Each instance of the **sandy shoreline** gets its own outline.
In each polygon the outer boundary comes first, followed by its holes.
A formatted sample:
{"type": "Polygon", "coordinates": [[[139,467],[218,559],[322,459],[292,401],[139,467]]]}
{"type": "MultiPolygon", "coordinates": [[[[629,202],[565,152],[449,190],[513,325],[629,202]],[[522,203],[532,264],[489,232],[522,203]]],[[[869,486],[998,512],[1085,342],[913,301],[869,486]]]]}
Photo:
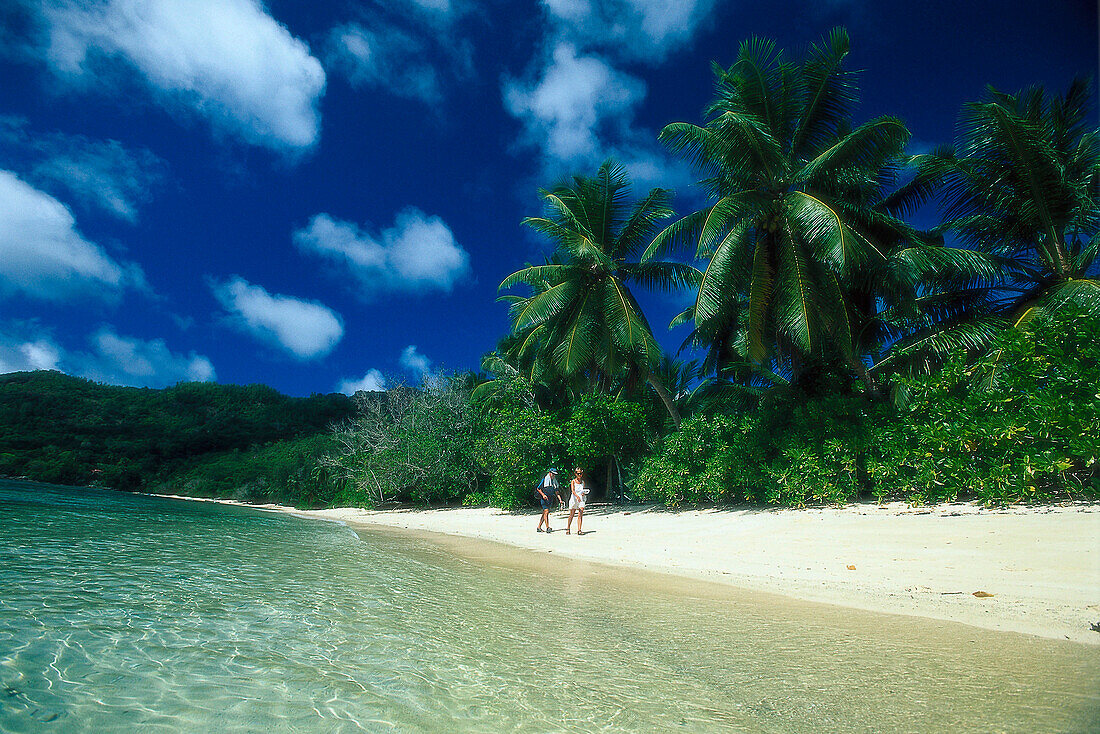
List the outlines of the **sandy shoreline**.
{"type": "Polygon", "coordinates": [[[504,512],[490,508],[370,511],[346,507],[312,511],[274,505],[247,505],[304,516],[370,526],[384,526],[492,541],[532,551],[550,551],[569,558],[668,573],[853,608],[959,622],[988,629],[1012,631],[1100,646],[1100,634],[1089,627],[1100,620],[1100,505],[991,509],[967,503],[921,508],[893,503],[855,505],[841,508],[701,510],[669,511],[653,506],[591,507],[585,516],[585,536],[565,535],[565,513],[554,513],[554,534],[535,533],[537,514],[504,512]],[[974,597],[979,590],[993,596],[974,597]]]}

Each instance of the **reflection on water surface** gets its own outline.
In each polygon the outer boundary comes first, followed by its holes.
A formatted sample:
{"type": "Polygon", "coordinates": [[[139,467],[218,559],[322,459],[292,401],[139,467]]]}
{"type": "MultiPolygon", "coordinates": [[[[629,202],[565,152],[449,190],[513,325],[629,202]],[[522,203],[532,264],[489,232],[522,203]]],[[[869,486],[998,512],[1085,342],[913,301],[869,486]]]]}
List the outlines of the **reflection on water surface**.
{"type": "Polygon", "coordinates": [[[393,532],[354,533],[344,526],[233,507],[37,485],[0,483],[0,731],[211,730],[265,731],[666,731],[1088,731],[1100,728],[1100,656],[1094,648],[941,623],[798,603],[657,576],[649,576],[463,541],[440,542],[393,532]]]}

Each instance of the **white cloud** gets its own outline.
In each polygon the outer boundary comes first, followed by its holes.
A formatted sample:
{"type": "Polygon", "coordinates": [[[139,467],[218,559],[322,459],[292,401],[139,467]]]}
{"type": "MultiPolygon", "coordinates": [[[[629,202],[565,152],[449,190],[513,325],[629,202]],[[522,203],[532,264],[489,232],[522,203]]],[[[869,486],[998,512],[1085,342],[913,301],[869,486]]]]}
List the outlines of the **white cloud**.
{"type": "Polygon", "coordinates": [[[431,368],[431,363],[429,359],[418,351],[416,345],[409,345],[403,351],[399,360],[401,367],[420,378],[424,378],[429,372],[431,368]]]}
{"type": "Polygon", "coordinates": [[[433,114],[441,114],[442,103],[450,90],[464,88],[461,83],[474,80],[474,44],[463,20],[471,15],[482,13],[484,9],[469,0],[362,0],[354,4],[352,18],[330,29],[324,36],[322,59],[330,73],[341,75],[354,87],[385,91],[396,96],[424,103],[433,114]]]}
{"type": "Polygon", "coordinates": [[[28,340],[0,332],[0,374],[20,371],[49,370],[59,369],[59,364],[62,357],[62,351],[52,339],[40,336],[28,340]]]}
{"type": "Polygon", "coordinates": [[[56,370],[105,383],[141,387],[161,387],[183,381],[213,381],[216,377],[214,367],[208,358],[192,351],[187,355],[173,354],[162,339],[145,340],[118,335],[111,327],[103,327],[90,336],[91,351],[66,351],[47,334],[42,334],[40,328],[23,324],[9,330],[0,331],[0,373],[41,369],[56,370]]]}
{"type": "Polygon", "coordinates": [[[318,102],[325,88],[325,71],[306,45],[268,14],[258,0],[102,0],[95,2],[62,1],[46,4],[42,12],[48,26],[49,42],[45,60],[57,74],[77,79],[89,77],[101,68],[101,59],[120,59],[139,72],[162,100],[182,104],[209,118],[217,127],[229,130],[251,143],[279,149],[304,149],[316,144],[319,134],[318,102]]]}
{"type": "Polygon", "coordinates": [[[358,23],[350,23],[331,30],[326,41],[324,57],[328,66],[344,75],[353,86],[383,87],[398,96],[430,103],[440,98],[440,87],[436,69],[426,61],[424,43],[396,28],[386,28],[377,33],[358,23]]]}
{"type": "Polygon", "coordinates": [[[570,44],[558,43],[539,79],[527,84],[511,80],[505,82],[503,93],[506,109],[524,124],[523,144],[541,151],[541,179],[552,180],[579,173],[591,176],[606,158],[614,157],[627,169],[638,193],[656,186],[681,189],[691,186],[694,180],[690,166],[674,158],[658,143],[654,132],[632,128],[635,109],[644,99],[647,90],[641,80],[617,70],[605,60],[595,55],[580,55],[570,44]]]}
{"type": "Polygon", "coordinates": [[[238,328],[303,360],[319,358],[328,354],[342,338],[344,330],[340,316],[321,303],[303,300],[289,296],[269,293],[262,287],[235,276],[226,283],[211,283],[214,295],[229,313],[232,321],[238,328]]]}
{"type": "Polygon", "coordinates": [[[610,155],[620,161],[629,174],[635,193],[640,196],[654,187],[669,188],[680,194],[695,187],[695,175],[688,161],[671,157],[666,150],[651,143],[629,143],[622,146],[612,146],[610,155]]]}
{"type": "Polygon", "coordinates": [[[82,295],[115,296],[127,286],[144,287],[143,275],[136,265],[123,265],[113,260],[102,248],[87,240],[77,231],[75,219],[69,209],[58,200],[34,188],[9,171],[0,170],[0,296],[18,293],[41,299],[60,300],[82,295]]]}
{"type": "Polygon", "coordinates": [[[655,186],[685,188],[693,183],[690,168],[672,157],[657,141],[655,131],[633,127],[635,111],[644,100],[647,88],[642,80],[615,67],[623,62],[652,65],[661,64],[669,54],[688,45],[709,17],[717,0],[540,0],[545,11],[547,54],[537,62],[536,78],[520,81],[506,78],[502,91],[506,110],[525,125],[520,145],[541,151],[539,177],[544,181],[576,174],[591,174],[607,157],[614,157],[628,169],[639,192],[655,186]]]}
{"type": "Polygon", "coordinates": [[[347,395],[353,395],[357,392],[363,391],[370,392],[378,392],[386,390],[386,380],[380,371],[376,369],[370,369],[362,378],[356,379],[346,379],[341,381],[336,390],[347,395]]]}
{"type": "Polygon", "coordinates": [[[435,289],[447,292],[469,271],[469,254],[457,243],[450,229],[439,217],[427,215],[411,206],[398,214],[393,227],[383,230],[376,238],[353,223],[336,219],[325,213],[315,215],[304,228],[293,234],[294,243],[303,252],[317,254],[337,264],[355,277],[369,290],[400,290],[415,291],[435,289]]]}
{"type": "Polygon", "coordinates": [[[587,162],[605,155],[600,139],[601,133],[607,129],[626,130],[633,118],[634,109],[644,98],[647,89],[641,80],[618,71],[597,56],[581,56],[573,46],[561,42],[553,51],[552,58],[537,82],[527,85],[512,80],[505,82],[504,97],[506,109],[525,124],[528,142],[537,145],[550,160],[565,162],[587,162]]]}
{"type": "Polygon", "coordinates": [[[145,148],[130,149],[115,140],[97,141],[83,136],[52,132],[30,134],[26,119],[12,116],[0,116],[0,164],[25,174],[27,180],[54,193],[59,189],[69,194],[79,203],[102,210],[111,215],[132,223],[136,221],[139,206],[149,200],[151,192],[165,177],[168,164],[145,148]]]}
{"type": "Polygon", "coordinates": [[[59,152],[35,166],[31,174],[35,179],[55,182],[80,200],[97,206],[112,215],[132,223],[137,221],[137,206],[148,200],[150,189],[161,179],[161,160],[147,151],[130,152],[115,140],[102,142],[85,141],[66,152],[59,152]]]}
{"type": "Polygon", "coordinates": [[[81,375],[98,381],[136,386],[163,386],[182,381],[208,382],[216,379],[215,369],[207,357],[191,352],[186,356],[171,353],[163,339],[143,340],[135,338],[120,336],[108,327],[104,327],[91,336],[92,354],[76,361],[84,363],[81,375]]]}
{"type": "Polygon", "coordinates": [[[689,42],[713,8],[716,0],[543,0],[543,4],[556,27],[560,37],[583,46],[605,48],[624,58],[649,63],[659,63],[671,52],[689,42]]]}

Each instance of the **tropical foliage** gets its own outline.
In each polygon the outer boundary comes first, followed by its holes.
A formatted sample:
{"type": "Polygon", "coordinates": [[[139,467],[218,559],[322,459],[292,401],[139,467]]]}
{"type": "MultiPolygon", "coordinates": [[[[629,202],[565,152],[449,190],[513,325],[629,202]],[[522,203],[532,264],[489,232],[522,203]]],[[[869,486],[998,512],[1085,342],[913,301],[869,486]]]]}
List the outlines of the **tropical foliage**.
{"type": "Polygon", "coordinates": [[[728,375],[741,360],[799,377],[834,362],[865,375],[861,342],[881,300],[889,304],[905,293],[891,277],[898,264],[891,259],[900,248],[930,241],[894,215],[898,205],[889,204],[886,183],[896,179],[910,133],[899,119],[884,116],[853,126],[852,113],[856,98],[854,74],[843,67],[849,48],[848,34],[838,28],[821,44],[814,46],[803,63],[792,62],[768,40],[746,40],[731,68],[715,67],[715,98],[708,107],[706,124],[674,123],[662,130],[661,139],[701,170],[701,183],[715,201],[662,231],[645,252],[648,259],[687,245],[707,264],[689,317],[694,320],[696,341],[708,348],[710,362],[720,377],[728,375]]]}
{"type": "MultiPolygon", "coordinates": [[[[300,467],[312,465],[331,424],[349,419],[355,410],[351,400],[340,394],[290,398],[262,385],[236,386],[186,382],[163,390],[112,387],[50,371],[16,373],[0,376],[0,475],[77,485],[93,484],[131,490],[179,490],[185,484],[198,494],[228,496],[250,483],[252,496],[263,494],[265,487],[280,494],[297,455],[300,467]]],[[[320,491],[317,487],[304,491],[302,496],[320,491]]]]}
{"type": "Polygon", "coordinates": [[[962,347],[977,351],[987,347],[999,328],[1043,318],[1070,305],[1100,315],[1100,280],[1097,276],[1097,249],[1100,245],[1100,132],[1088,126],[1089,84],[1080,79],[1073,82],[1064,96],[1048,99],[1043,89],[1036,87],[1013,96],[989,88],[988,99],[964,106],[957,145],[914,158],[920,189],[941,191],[947,218],[942,228],[976,253],[986,254],[995,269],[990,277],[977,277],[964,287],[949,288],[938,297],[954,311],[946,324],[939,324],[906,343],[941,353],[962,347]]]}
{"type": "Polygon", "coordinates": [[[533,292],[528,296],[502,296],[510,305],[514,333],[522,339],[513,353],[521,359],[533,354],[531,375],[608,393],[618,389],[629,391],[640,381],[646,381],[661,395],[672,420],[678,424],[679,415],[667,391],[652,375],[662,356],[648,322],[629,287],[632,283],[665,291],[697,283],[698,272],[688,264],[655,260],[636,262],[662,220],[672,215],[669,191],[656,189],[628,208],[630,185],[626,169],[608,160],[592,179],[577,175],[571,183],[540,192],[549,212],[545,217],[527,218],[524,223],[550,239],[556,248],[545,265],[530,265],[504,279],[501,290],[525,283],[533,292]]]}
{"type": "Polygon", "coordinates": [[[996,349],[974,363],[958,353],[940,372],[904,379],[908,403],[898,410],[889,404],[871,404],[861,396],[815,396],[778,391],[757,411],[738,414],[701,414],[691,417],[646,460],[633,485],[635,498],[669,504],[748,502],[793,505],[824,502],[848,502],[865,495],[922,503],[971,498],[989,503],[1036,502],[1069,497],[1100,499],[1100,392],[1100,319],[1079,312],[1068,312],[1018,330],[1005,330],[996,338],[996,349]]]}
{"type": "Polygon", "coordinates": [[[1100,380],[1100,318],[1071,306],[1046,319],[1034,320],[1023,328],[1003,331],[997,336],[993,350],[974,363],[957,353],[938,374],[904,381],[910,401],[895,419],[875,426],[868,458],[877,496],[900,495],[921,503],[972,497],[988,502],[1034,502],[1069,496],[1100,498],[1100,380]]]}
{"type": "Polygon", "coordinates": [[[966,497],[993,503],[1100,497],[1100,394],[1100,278],[1100,132],[1090,124],[1089,86],[1076,80],[1061,97],[1036,88],[1012,95],[989,89],[985,99],[964,106],[955,144],[910,157],[906,124],[890,116],[856,119],[857,78],[847,67],[849,36],[838,28],[798,59],[759,38],[744,42],[730,67],[714,66],[715,92],[700,124],[672,122],[659,138],[696,168],[706,205],[677,219],[670,190],[655,188],[634,199],[626,169],[614,161],[538,193],[544,212],[523,222],[549,245],[541,264],[527,264],[500,283],[512,327],[482,360],[480,374],[438,375],[382,393],[288,399],[267,388],[181,385],[162,391],[110,388],[48,372],[0,377],[0,473],[56,481],[320,504],[460,503],[523,508],[547,467],[584,466],[598,498],[683,504],[744,502],[789,505],[887,497],[925,503],[966,497]],[[643,290],[686,294],[691,304],[671,324],[689,327],[684,356],[663,353],[637,295],[643,290]],[[932,218],[938,205],[941,224],[926,231],[912,223],[932,218]]]}
{"type": "Polygon", "coordinates": [[[370,507],[401,500],[425,504],[437,503],[470,493],[476,488],[476,475],[470,443],[476,420],[467,387],[460,378],[439,375],[417,389],[402,385],[389,390],[379,399],[362,392],[356,396],[360,410],[354,419],[336,429],[335,437],[340,449],[323,462],[342,481],[343,492],[339,499],[352,504],[370,507]]]}

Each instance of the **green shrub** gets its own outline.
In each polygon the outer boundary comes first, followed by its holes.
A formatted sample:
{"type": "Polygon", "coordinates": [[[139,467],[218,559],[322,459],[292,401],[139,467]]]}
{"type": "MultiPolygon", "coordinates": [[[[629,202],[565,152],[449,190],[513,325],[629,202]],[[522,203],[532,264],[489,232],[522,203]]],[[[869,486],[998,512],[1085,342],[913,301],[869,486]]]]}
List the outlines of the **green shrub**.
{"type": "Polygon", "coordinates": [[[456,376],[436,375],[418,389],[401,386],[390,390],[380,399],[367,396],[360,400],[360,413],[351,423],[337,431],[336,439],[343,450],[329,461],[333,473],[345,482],[337,500],[344,503],[371,507],[384,502],[409,501],[423,505],[457,502],[477,487],[477,470],[474,457],[479,419],[472,405],[469,390],[456,376]]]}
{"type": "Polygon", "coordinates": [[[872,426],[885,418],[881,408],[874,407],[860,394],[830,394],[810,397],[795,391],[765,402],[760,411],[759,421],[754,427],[768,479],[750,499],[771,504],[800,505],[811,503],[845,503],[855,500],[863,490],[869,488],[864,468],[864,456],[872,440],[872,426]]]}
{"type": "Polygon", "coordinates": [[[616,478],[618,474],[617,468],[637,461],[648,449],[646,437],[648,429],[646,408],[637,402],[620,400],[603,393],[582,395],[569,410],[563,424],[562,434],[569,457],[569,465],[585,468],[597,489],[602,488],[609,498],[617,496],[616,478]],[[610,474],[613,486],[604,487],[605,479],[610,474]]]}
{"type": "Polygon", "coordinates": [[[757,456],[751,431],[751,420],[746,417],[699,414],[684,420],[679,431],[669,434],[656,451],[645,459],[633,482],[632,493],[636,500],[644,502],[659,502],[674,508],[683,504],[726,503],[744,500],[764,479],[757,456]]]}
{"type": "Polygon", "coordinates": [[[869,405],[860,395],[809,397],[796,391],[773,395],[759,410],[739,415],[696,415],[684,421],[679,431],[668,436],[658,452],[646,460],[635,481],[634,495],[643,501],[659,501],[671,506],[706,503],[724,504],[747,501],[759,504],[802,505],[808,503],[843,503],[855,499],[866,485],[862,456],[870,442],[869,405]]]}
{"type": "Polygon", "coordinates": [[[476,392],[475,408],[478,418],[474,454],[479,474],[479,485],[462,500],[465,505],[489,504],[504,509],[516,509],[533,503],[534,488],[550,466],[561,463],[564,456],[562,429],[550,414],[540,408],[536,402],[532,384],[515,369],[508,367],[495,372],[495,379],[481,385],[476,392]]]}
{"type": "Polygon", "coordinates": [[[561,461],[561,429],[550,416],[533,405],[514,404],[506,406],[498,406],[483,415],[483,429],[477,448],[478,463],[489,477],[487,493],[490,504],[505,509],[514,509],[531,504],[535,486],[550,466],[561,461]]]}
{"type": "Polygon", "coordinates": [[[339,481],[325,466],[322,459],[337,448],[332,435],[321,435],[279,442],[245,451],[232,451],[198,458],[191,465],[167,478],[157,489],[194,496],[230,498],[251,502],[277,502],[307,508],[329,506],[335,502],[341,489],[339,481]]]}
{"type": "Polygon", "coordinates": [[[880,428],[867,462],[879,496],[900,496],[915,502],[936,502],[970,496],[990,504],[1049,501],[1061,496],[1100,497],[1100,324],[1097,318],[1073,312],[1047,319],[1027,329],[1006,331],[991,354],[972,364],[961,355],[934,375],[902,382],[910,401],[896,421],[880,428]]]}

